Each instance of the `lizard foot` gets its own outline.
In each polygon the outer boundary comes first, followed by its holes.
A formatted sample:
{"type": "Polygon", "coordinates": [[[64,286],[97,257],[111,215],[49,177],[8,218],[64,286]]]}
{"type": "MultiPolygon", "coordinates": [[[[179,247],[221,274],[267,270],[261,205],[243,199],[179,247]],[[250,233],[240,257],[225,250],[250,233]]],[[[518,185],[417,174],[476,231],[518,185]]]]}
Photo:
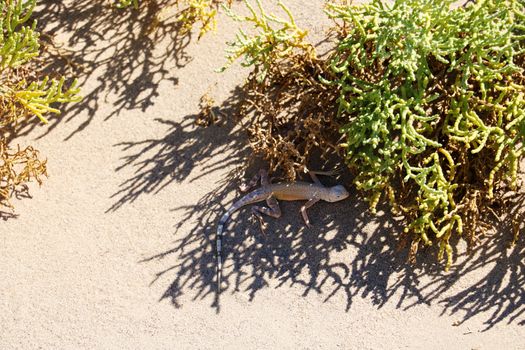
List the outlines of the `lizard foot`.
{"type": "Polygon", "coordinates": [[[301,213],[307,227],[310,228],[312,227],[308,216],[306,210],[307,209],[320,200],[315,198],[314,199],[310,199],[306,204],[301,207],[301,213]]]}
{"type": "Polygon", "coordinates": [[[259,207],[252,207],[252,213],[259,223],[260,229],[262,234],[266,236],[265,227],[265,223],[262,217],[261,210],[261,208],[259,207]]]}

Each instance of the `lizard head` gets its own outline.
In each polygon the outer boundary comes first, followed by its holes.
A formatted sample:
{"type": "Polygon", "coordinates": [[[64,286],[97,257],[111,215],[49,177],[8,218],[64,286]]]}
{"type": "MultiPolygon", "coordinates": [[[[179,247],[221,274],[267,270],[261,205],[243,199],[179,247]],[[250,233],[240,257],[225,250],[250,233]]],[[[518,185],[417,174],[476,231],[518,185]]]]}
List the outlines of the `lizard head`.
{"type": "Polygon", "coordinates": [[[329,195],[327,201],[330,202],[335,202],[343,200],[350,196],[349,195],[349,194],[345,187],[341,185],[337,185],[330,188],[329,195]]]}

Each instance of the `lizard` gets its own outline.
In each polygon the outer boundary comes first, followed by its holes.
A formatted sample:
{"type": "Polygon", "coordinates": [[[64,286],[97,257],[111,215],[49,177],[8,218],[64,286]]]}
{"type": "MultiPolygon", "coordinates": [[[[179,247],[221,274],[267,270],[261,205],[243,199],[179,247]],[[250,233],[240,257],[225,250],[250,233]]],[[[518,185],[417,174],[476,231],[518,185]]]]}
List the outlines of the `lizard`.
{"type": "Polygon", "coordinates": [[[266,201],[268,207],[256,206],[252,207],[252,213],[259,219],[262,228],[262,214],[277,218],[281,217],[281,212],[277,200],[295,201],[296,200],[308,200],[300,209],[303,218],[307,226],[311,226],[306,210],[319,201],[335,202],[343,200],[347,198],[349,194],[345,187],[341,185],[337,185],[332,187],[325,187],[318,179],[316,175],[332,175],[336,172],[308,171],[314,183],[300,181],[288,183],[278,183],[272,184],[268,179],[268,174],[266,170],[260,170],[248,184],[240,186],[241,192],[246,192],[255,186],[260,179],[261,186],[244,196],[233,204],[222,216],[219,221],[216,234],[217,278],[217,291],[219,295],[221,291],[222,251],[222,242],[225,226],[233,213],[247,205],[259,202],[266,201]]]}

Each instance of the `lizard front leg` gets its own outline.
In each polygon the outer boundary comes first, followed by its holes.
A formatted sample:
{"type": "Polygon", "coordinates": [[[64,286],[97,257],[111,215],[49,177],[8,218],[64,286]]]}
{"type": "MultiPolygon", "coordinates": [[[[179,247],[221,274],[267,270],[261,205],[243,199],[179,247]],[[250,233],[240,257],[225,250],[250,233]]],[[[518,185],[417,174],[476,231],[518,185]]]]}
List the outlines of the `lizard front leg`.
{"type": "Polygon", "coordinates": [[[307,209],[319,201],[320,200],[316,198],[312,198],[314,199],[311,199],[305,204],[301,207],[301,213],[306,224],[310,229],[311,226],[306,210],[307,209]]]}
{"type": "Polygon", "coordinates": [[[269,197],[266,201],[268,207],[256,206],[252,206],[252,213],[256,216],[259,221],[262,234],[265,234],[264,229],[264,224],[262,214],[264,214],[275,218],[279,218],[282,214],[277,200],[273,197],[269,197]]]}

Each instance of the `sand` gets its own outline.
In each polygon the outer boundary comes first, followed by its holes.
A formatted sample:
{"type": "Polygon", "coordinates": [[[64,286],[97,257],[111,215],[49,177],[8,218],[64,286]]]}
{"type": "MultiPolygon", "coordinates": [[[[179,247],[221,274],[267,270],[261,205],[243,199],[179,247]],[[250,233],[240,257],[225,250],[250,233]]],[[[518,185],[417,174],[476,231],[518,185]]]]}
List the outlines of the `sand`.
{"type": "MultiPolygon", "coordinates": [[[[17,142],[36,145],[48,159],[50,176],[42,187],[31,186],[32,199],[15,200],[17,217],[0,222],[0,349],[381,349],[386,348],[525,349],[525,269],[523,245],[507,250],[509,236],[500,235],[471,256],[459,255],[451,272],[443,272],[432,248],[423,251],[416,266],[405,264],[406,254],[396,252],[396,235],[403,228],[385,213],[373,217],[350,185],[351,199],[337,204],[320,203],[309,210],[314,227],[305,229],[298,211],[301,203],[282,203],[282,219],[268,219],[267,235],[263,236],[247,210],[235,214],[225,240],[224,290],[219,302],[215,296],[214,230],[218,218],[229,203],[239,196],[236,186],[255,171],[241,172],[250,155],[244,130],[228,122],[204,128],[193,126],[201,95],[209,91],[223,114],[240,98],[236,89],[249,72],[236,66],[222,74],[212,72],[223,64],[224,42],[233,39],[237,24],[221,14],[217,32],[200,39],[179,37],[173,24],[152,31],[137,22],[152,17],[152,13],[112,12],[97,2],[85,0],[59,2],[42,0],[35,17],[66,53],[69,49],[85,96],[83,102],[68,108],[60,118],[54,118],[49,126],[29,125],[17,142]]],[[[314,41],[321,39],[330,22],[322,15],[322,1],[286,0],[301,27],[309,28],[314,41]]],[[[68,71],[63,60],[56,67],[68,71]]]]}

